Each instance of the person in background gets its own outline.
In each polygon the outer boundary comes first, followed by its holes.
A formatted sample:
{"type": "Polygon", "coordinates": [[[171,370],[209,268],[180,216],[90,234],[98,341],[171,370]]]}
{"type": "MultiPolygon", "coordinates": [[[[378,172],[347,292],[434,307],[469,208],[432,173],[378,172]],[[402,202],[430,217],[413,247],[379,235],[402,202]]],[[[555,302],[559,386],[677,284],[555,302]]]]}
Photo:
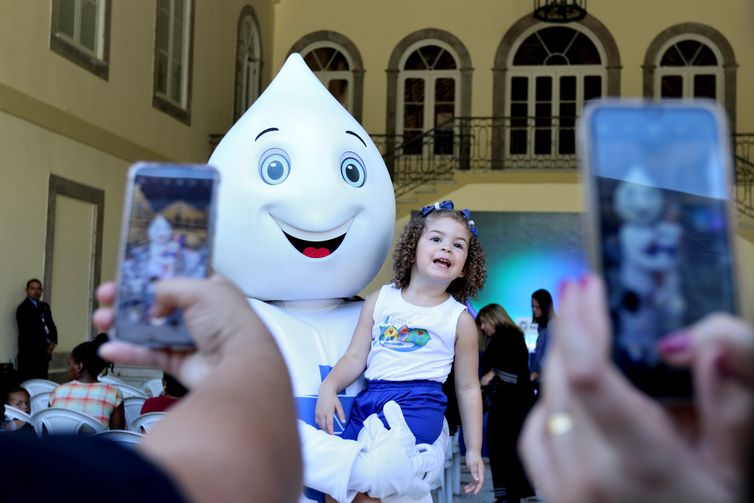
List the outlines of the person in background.
{"type": "Polygon", "coordinates": [[[546,289],[540,289],[531,294],[531,302],[533,320],[537,325],[538,334],[530,372],[530,379],[535,385],[535,389],[539,388],[540,379],[545,358],[550,334],[549,329],[550,323],[556,316],[551,295],[546,289]]]}
{"type": "MultiPolygon", "coordinates": [[[[15,408],[27,414],[31,414],[30,397],[28,391],[19,385],[12,385],[5,391],[4,400],[4,404],[15,408]]],[[[5,424],[5,431],[18,431],[27,433],[29,432],[34,433],[34,427],[30,424],[24,421],[17,419],[12,419],[5,424]]]]}
{"type": "Polygon", "coordinates": [[[107,334],[99,334],[94,340],[82,343],[75,347],[69,356],[67,370],[71,381],[54,388],[50,395],[50,406],[71,409],[87,414],[95,418],[104,426],[111,429],[125,429],[125,419],[122,393],[117,387],[107,383],[99,382],[97,379],[108,363],[98,355],[99,347],[107,341],[107,334]]]}
{"type": "Polygon", "coordinates": [[[162,380],[164,391],[160,396],[147,398],[142,406],[140,413],[143,414],[153,412],[162,412],[166,411],[178,402],[180,398],[186,395],[188,391],[176,378],[164,372],[162,380]]]}
{"type": "Polygon", "coordinates": [[[610,325],[603,283],[597,278],[589,275],[582,282],[565,284],[561,296],[560,317],[555,324],[552,346],[546,364],[544,391],[526,422],[520,446],[526,466],[547,503],[663,503],[671,501],[690,503],[733,503],[750,501],[752,430],[754,420],[754,333],[749,325],[724,313],[710,315],[689,328],[669,335],[659,341],[657,348],[667,363],[693,370],[695,395],[692,404],[693,413],[681,415],[651,399],[631,385],[611,360],[610,325]]]}
{"type": "Polygon", "coordinates": [[[16,318],[18,329],[18,349],[17,362],[20,379],[22,381],[35,378],[47,379],[49,363],[53,351],[57,343],[57,329],[53,320],[49,304],[41,300],[43,288],[40,280],[34,278],[27,281],[26,288],[26,297],[16,310],[16,318]]]}
{"type": "MultiPolygon", "coordinates": [[[[156,367],[177,377],[192,390],[134,449],[116,443],[92,437],[64,437],[30,438],[0,434],[0,480],[3,484],[2,500],[7,502],[62,501],[123,503],[150,501],[164,503],[221,501],[229,503],[250,501],[292,503],[297,502],[302,486],[302,469],[291,383],[277,344],[241,292],[226,279],[214,277],[208,280],[170,280],[156,284],[156,307],[164,313],[182,309],[190,332],[196,341],[196,351],[176,353],[151,350],[121,342],[110,342],[101,348],[102,355],[120,363],[156,367]],[[222,428],[207,428],[207,424],[223,424],[222,428]]],[[[95,313],[95,323],[106,331],[113,323],[113,310],[104,306],[95,313]]],[[[98,297],[101,306],[111,305],[115,297],[115,284],[109,283],[99,288],[98,297]]]]}
{"type": "Polygon", "coordinates": [[[486,335],[489,342],[482,358],[482,368],[485,372],[480,381],[485,393],[491,395],[486,435],[494,489],[495,503],[517,503],[523,498],[533,496],[534,492],[527,478],[517,451],[517,444],[524,421],[532,406],[534,397],[533,388],[529,376],[528,359],[529,355],[521,329],[516,325],[502,306],[498,304],[488,304],[479,310],[476,319],[480,332],[486,335]]]}

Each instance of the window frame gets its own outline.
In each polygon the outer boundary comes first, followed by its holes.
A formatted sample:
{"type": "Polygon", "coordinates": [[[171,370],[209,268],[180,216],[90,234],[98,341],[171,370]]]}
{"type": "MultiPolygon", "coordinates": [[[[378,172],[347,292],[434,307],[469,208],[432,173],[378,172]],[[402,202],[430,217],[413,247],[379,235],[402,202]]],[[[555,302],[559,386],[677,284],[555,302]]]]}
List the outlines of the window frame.
{"type": "Polygon", "coordinates": [[[261,75],[263,62],[262,57],[262,48],[261,31],[257,17],[252,7],[246,4],[239,15],[237,30],[236,84],[234,106],[234,120],[238,120],[248,109],[258,97],[261,91],[261,75]],[[244,44],[242,37],[242,31],[247,24],[251,24],[252,42],[252,51],[248,50],[249,46],[244,44]],[[255,76],[249,78],[249,68],[255,71],[255,76]]]}
{"type": "Polygon", "coordinates": [[[682,100],[688,100],[693,99],[693,77],[699,75],[714,75],[716,95],[715,100],[723,106],[725,102],[724,73],[722,63],[724,59],[722,53],[715,43],[706,37],[692,33],[675,35],[660,46],[655,56],[655,67],[653,87],[653,95],[655,99],[661,99],[661,86],[662,78],[666,76],[680,76],[682,80],[683,93],[682,100]],[[686,40],[699,42],[710,48],[717,60],[717,64],[713,66],[690,65],[678,66],[661,66],[661,61],[666,52],[677,43],[686,40]]]}
{"type": "MultiPolygon", "coordinates": [[[[435,89],[436,82],[441,79],[449,79],[454,81],[454,97],[453,110],[454,118],[460,117],[461,111],[461,87],[462,83],[461,66],[461,59],[452,46],[444,41],[437,39],[424,39],[415,42],[406,48],[399,60],[398,88],[396,98],[396,112],[395,134],[401,139],[404,133],[405,103],[405,85],[407,79],[420,79],[424,81],[423,124],[422,135],[438,126],[435,124],[434,111],[436,102],[435,89]],[[413,53],[422,48],[433,45],[442,48],[454,58],[456,69],[426,70],[405,69],[406,62],[413,53]]],[[[423,147],[421,154],[405,154],[427,157],[441,158],[444,154],[434,154],[433,142],[427,142],[423,147]]],[[[453,149],[455,154],[458,154],[459,145],[454,141],[453,149]]],[[[453,125],[454,138],[459,132],[457,125],[453,125]]],[[[403,144],[405,139],[398,141],[403,144]]]]}
{"type": "Polygon", "coordinates": [[[107,81],[109,77],[109,57],[111,14],[111,0],[92,0],[97,7],[95,26],[95,50],[93,51],[86,47],[76,40],[76,31],[80,31],[82,1],[88,0],[74,0],[74,38],[60,31],[61,0],[53,0],[51,12],[50,39],[50,50],[56,53],[100,78],[107,81]]]}
{"type": "MultiPolygon", "coordinates": [[[[191,121],[191,100],[193,60],[194,24],[195,3],[193,0],[184,0],[183,39],[182,45],[184,49],[182,61],[182,67],[181,98],[179,102],[174,100],[160,90],[158,75],[160,50],[158,46],[159,30],[160,0],[157,0],[155,10],[154,50],[153,67],[153,107],[167,114],[189,126],[191,121]]],[[[170,3],[169,28],[172,31],[174,16],[174,7],[176,0],[164,0],[170,3]]],[[[171,31],[168,35],[169,48],[168,53],[168,63],[171,59],[170,49],[173,39],[171,31]]],[[[167,79],[166,88],[168,95],[172,83],[167,79]]]]}
{"type": "Polygon", "coordinates": [[[329,90],[329,83],[334,80],[345,80],[348,84],[348,89],[347,110],[353,114],[354,104],[354,88],[355,84],[354,71],[354,63],[353,59],[346,48],[336,42],[329,40],[320,40],[307,45],[300,53],[304,59],[312,52],[321,48],[329,48],[338,51],[347,61],[349,68],[348,70],[312,70],[323,85],[329,90]]]}

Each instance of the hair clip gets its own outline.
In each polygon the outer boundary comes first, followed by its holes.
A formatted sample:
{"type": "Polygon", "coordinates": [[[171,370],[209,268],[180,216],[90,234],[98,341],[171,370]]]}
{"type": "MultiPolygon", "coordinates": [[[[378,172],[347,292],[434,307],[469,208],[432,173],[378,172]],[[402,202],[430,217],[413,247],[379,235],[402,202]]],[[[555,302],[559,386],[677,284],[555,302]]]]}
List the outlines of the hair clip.
{"type": "MultiPolygon", "coordinates": [[[[454,210],[454,204],[452,200],[446,200],[441,202],[436,202],[430,205],[425,206],[420,210],[420,214],[422,217],[426,217],[433,212],[439,210],[447,210],[451,211],[454,210]]],[[[474,237],[478,237],[478,230],[475,224],[474,220],[472,220],[470,210],[464,209],[457,212],[462,216],[463,216],[468,223],[470,231],[474,237]]]]}

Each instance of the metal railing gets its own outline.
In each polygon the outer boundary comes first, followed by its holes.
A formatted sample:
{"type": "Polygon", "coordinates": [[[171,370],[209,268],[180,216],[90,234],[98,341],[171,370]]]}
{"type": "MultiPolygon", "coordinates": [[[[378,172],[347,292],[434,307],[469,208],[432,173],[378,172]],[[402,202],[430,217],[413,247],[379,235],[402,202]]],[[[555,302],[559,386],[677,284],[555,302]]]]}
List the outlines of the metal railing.
{"type": "MultiPolygon", "coordinates": [[[[403,195],[424,184],[453,179],[455,170],[550,169],[574,170],[577,166],[574,117],[458,117],[424,133],[414,132],[397,135],[374,134],[370,135],[390,170],[396,196],[403,195]]],[[[735,184],[733,195],[737,211],[754,219],[754,133],[739,133],[732,136],[735,161],[735,184]]],[[[210,143],[213,149],[223,135],[210,135],[210,143]]]]}

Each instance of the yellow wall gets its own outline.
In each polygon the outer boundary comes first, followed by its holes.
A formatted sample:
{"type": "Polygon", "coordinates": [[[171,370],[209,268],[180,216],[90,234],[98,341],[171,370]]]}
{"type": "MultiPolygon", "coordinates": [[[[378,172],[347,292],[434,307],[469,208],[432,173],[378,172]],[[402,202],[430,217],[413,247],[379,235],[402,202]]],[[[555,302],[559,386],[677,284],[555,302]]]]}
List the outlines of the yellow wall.
{"type": "MultiPolygon", "coordinates": [[[[320,30],[331,30],[346,36],[357,46],[363,59],[365,70],[364,126],[371,133],[385,132],[387,64],[391,53],[400,40],[414,31],[429,28],[444,29],[459,38],[469,52],[474,70],[472,89],[472,116],[492,116],[492,69],[497,46],[512,24],[531,12],[532,0],[378,0],[281,0],[276,9],[274,64],[278,69],[292,45],[305,34],[320,30]]],[[[622,96],[642,96],[642,66],[647,48],[653,39],[666,28],[679,23],[694,22],[708,25],[723,33],[733,48],[738,64],[738,131],[754,131],[754,101],[747,99],[749,84],[754,81],[754,3],[749,0],[724,0],[716,2],[705,0],[639,0],[625,1],[606,0],[587,2],[589,12],[606,26],[616,41],[623,68],[621,74],[622,96]]]]}

